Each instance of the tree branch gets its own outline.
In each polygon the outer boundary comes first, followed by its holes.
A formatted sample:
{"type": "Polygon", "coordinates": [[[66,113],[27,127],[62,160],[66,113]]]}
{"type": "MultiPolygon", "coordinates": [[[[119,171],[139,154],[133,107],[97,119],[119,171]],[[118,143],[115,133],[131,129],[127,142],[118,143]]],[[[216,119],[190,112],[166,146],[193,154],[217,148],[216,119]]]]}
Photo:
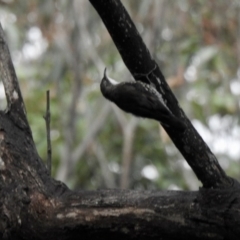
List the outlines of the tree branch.
{"type": "Polygon", "coordinates": [[[57,174],[57,179],[67,179],[69,172],[73,169],[77,162],[78,161],[80,160],[86,149],[92,141],[102,126],[105,122],[106,117],[111,109],[110,104],[106,104],[100,111],[97,118],[91,123],[92,127],[91,129],[84,138],[80,144],[76,148],[72,153],[72,160],[71,162],[65,161],[59,168],[57,174]],[[70,170],[65,170],[68,168],[70,170]]]}
{"type": "Polygon", "coordinates": [[[18,81],[13,64],[11,58],[9,50],[7,45],[6,42],[3,29],[0,23],[0,70],[2,77],[3,85],[4,85],[7,102],[7,108],[6,112],[8,112],[12,118],[12,119],[19,127],[23,129],[27,129],[30,133],[31,132],[26,116],[26,111],[24,103],[21,92],[19,86],[18,81]]]}
{"type": "Polygon", "coordinates": [[[154,84],[159,93],[162,95],[168,107],[174,115],[183,120],[187,126],[187,130],[183,133],[178,132],[170,127],[164,127],[166,131],[176,146],[182,154],[193,170],[198,178],[202,183],[205,188],[222,188],[229,187],[232,181],[228,178],[218,162],[216,158],[188,119],[183,111],[179,106],[178,102],[166,82],[164,77],[157,64],[152,58],[148,50],[130,17],[122,4],[120,0],[90,0],[90,1],[98,13],[110,34],[124,62],[136,80],[154,84]]]}
{"type": "Polygon", "coordinates": [[[106,156],[104,151],[100,143],[97,143],[96,140],[93,144],[93,150],[97,158],[97,160],[99,164],[101,171],[104,182],[104,185],[108,188],[116,188],[116,185],[114,175],[109,169],[108,164],[109,164],[107,156],[106,156]]]}
{"type": "Polygon", "coordinates": [[[129,122],[124,126],[126,127],[122,129],[123,133],[123,138],[122,157],[122,174],[120,180],[120,188],[124,189],[128,189],[130,184],[129,178],[130,178],[131,167],[133,158],[132,157],[132,153],[134,144],[134,140],[135,132],[137,127],[138,121],[139,120],[135,118],[131,118],[129,122]]]}
{"type": "MultiPolygon", "coordinates": [[[[11,111],[16,110],[16,114],[11,115],[7,112],[0,111],[0,239],[20,240],[33,239],[39,240],[46,239],[70,240],[80,239],[157,239],[186,239],[217,240],[221,239],[232,240],[238,240],[240,235],[240,186],[235,180],[230,188],[222,189],[202,189],[197,192],[175,192],[107,190],[93,191],[70,191],[63,183],[56,181],[50,177],[46,168],[39,156],[28,128],[21,128],[13,117],[20,116],[23,110],[18,98],[11,103],[11,89],[11,85],[8,89],[11,111]]],[[[7,71],[5,75],[9,79],[8,73],[12,71],[12,65],[5,65],[3,71],[7,71]]],[[[4,62],[5,58],[0,57],[0,61],[4,62]]],[[[113,4],[120,4],[114,0],[113,4]]],[[[105,1],[97,0],[103,4],[105,1]]],[[[17,85],[17,79],[15,75],[15,80],[17,85]]]]}
{"type": "Polygon", "coordinates": [[[80,238],[85,239],[169,239],[186,239],[217,240],[221,239],[232,240],[238,240],[240,235],[240,189],[238,183],[227,189],[203,189],[198,192],[186,192],[168,191],[164,192],[152,191],[130,191],[118,190],[81,191],[77,192],[69,190],[64,184],[51,179],[45,166],[36,151],[33,141],[19,128],[9,118],[4,112],[0,112],[0,121],[1,125],[0,140],[0,237],[13,240],[26,239],[44,240],[46,239],[71,240],[80,238]]]}

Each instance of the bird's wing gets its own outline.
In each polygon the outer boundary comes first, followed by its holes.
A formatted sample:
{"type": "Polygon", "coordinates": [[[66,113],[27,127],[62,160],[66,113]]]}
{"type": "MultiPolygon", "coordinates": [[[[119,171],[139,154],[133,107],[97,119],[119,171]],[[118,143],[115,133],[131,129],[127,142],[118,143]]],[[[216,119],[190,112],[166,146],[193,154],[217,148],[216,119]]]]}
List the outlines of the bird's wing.
{"type": "Polygon", "coordinates": [[[142,94],[140,98],[139,99],[139,104],[143,106],[144,107],[148,106],[149,110],[155,111],[159,111],[167,113],[171,113],[165,105],[154,95],[150,93],[146,94],[142,94]]]}
{"type": "Polygon", "coordinates": [[[134,112],[134,107],[136,111],[143,112],[154,112],[161,111],[162,113],[171,114],[171,113],[168,109],[164,103],[162,99],[160,99],[161,96],[156,92],[147,90],[142,84],[135,83],[131,83],[127,82],[129,83],[124,83],[120,85],[116,88],[114,92],[115,98],[115,103],[121,108],[126,111],[130,112],[134,112]]]}

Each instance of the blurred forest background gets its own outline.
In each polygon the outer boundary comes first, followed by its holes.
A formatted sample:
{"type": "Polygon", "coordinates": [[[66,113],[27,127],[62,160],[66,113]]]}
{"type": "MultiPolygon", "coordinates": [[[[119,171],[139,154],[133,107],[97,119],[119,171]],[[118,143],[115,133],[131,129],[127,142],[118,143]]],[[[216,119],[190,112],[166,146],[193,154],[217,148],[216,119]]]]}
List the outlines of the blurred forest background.
{"type": "MultiPolygon", "coordinates": [[[[106,29],[88,0],[52,0],[47,1],[37,0],[26,1],[2,0],[0,4],[0,20],[6,33],[9,46],[19,80],[28,113],[28,117],[38,151],[44,162],[47,157],[46,131],[43,117],[46,109],[46,90],[50,89],[51,99],[51,131],[53,158],[53,176],[57,179],[64,181],[69,187],[75,189],[120,188],[143,189],[198,189],[199,183],[186,162],[157,122],[145,119],[138,119],[121,111],[104,99],[100,93],[99,84],[106,66],[111,77],[121,81],[131,80],[132,78],[122,61],[106,29]]],[[[239,125],[240,105],[240,0],[126,0],[122,0],[154,58],[159,65],[185,112],[208,145],[217,156],[221,165],[229,175],[240,180],[240,129],[239,125]]],[[[0,82],[0,97],[2,110],[6,105],[3,86],[0,82]]]]}

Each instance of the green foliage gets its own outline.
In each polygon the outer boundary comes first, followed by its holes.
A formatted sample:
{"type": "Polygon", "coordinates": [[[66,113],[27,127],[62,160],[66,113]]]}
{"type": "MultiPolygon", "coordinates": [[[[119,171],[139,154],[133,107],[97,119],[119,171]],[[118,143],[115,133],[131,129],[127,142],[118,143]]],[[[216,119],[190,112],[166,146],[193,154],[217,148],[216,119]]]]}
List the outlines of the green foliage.
{"type": "MultiPolygon", "coordinates": [[[[94,127],[95,120],[99,117],[104,106],[108,102],[100,95],[99,84],[104,67],[112,68],[110,74],[117,79],[124,80],[130,78],[111,39],[96,13],[86,0],[73,1],[12,1],[1,3],[0,20],[4,26],[28,113],[28,117],[39,154],[45,161],[46,157],[46,134],[44,118],[46,102],[45,91],[51,89],[51,128],[53,155],[53,175],[62,179],[71,187],[94,189],[106,186],[107,177],[113,177],[114,186],[119,188],[123,170],[123,129],[112,108],[105,117],[104,122],[96,132],[79,158],[69,171],[68,176],[63,177],[58,174],[64,162],[70,163],[74,152],[81,146],[86,136],[94,127]],[[101,162],[101,154],[93,149],[99,144],[105,156],[105,163],[101,162]],[[75,93],[78,99],[74,102],[75,93]],[[68,157],[63,155],[69,151],[68,157]],[[103,169],[107,176],[103,176],[103,169]]],[[[206,142],[212,147],[218,136],[209,126],[209,119],[216,114],[223,117],[230,116],[233,122],[237,122],[239,113],[239,94],[233,93],[231,89],[233,81],[239,81],[239,37],[236,33],[240,31],[238,16],[239,6],[236,1],[183,0],[179,1],[131,1],[123,0],[151,52],[163,71],[165,76],[183,80],[180,84],[172,86],[185,112],[190,119],[198,119],[211,135],[211,142],[206,142]],[[178,69],[184,69],[183,73],[179,76],[178,69]]],[[[128,187],[138,189],[153,189],[160,188],[167,189],[173,186],[184,189],[197,188],[198,182],[193,186],[184,177],[187,169],[182,163],[182,157],[165,135],[160,134],[158,123],[142,118],[137,125],[134,134],[128,187]],[[143,174],[143,170],[147,166],[158,173],[154,179],[143,174]]],[[[214,151],[220,159],[224,158],[230,164],[225,168],[232,177],[240,178],[239,159],[231,161],[231,154],[218,152],[214,151]]],[[[232,125],[219,130],[218,134],[224,133],[231,127],[238,131],[239,127],[232,125]]],[[[121,112],[120,116],[129,122],[130,116],[121,112]]],[[[234,141],[238,138],[233,136],[234,141]]]]}

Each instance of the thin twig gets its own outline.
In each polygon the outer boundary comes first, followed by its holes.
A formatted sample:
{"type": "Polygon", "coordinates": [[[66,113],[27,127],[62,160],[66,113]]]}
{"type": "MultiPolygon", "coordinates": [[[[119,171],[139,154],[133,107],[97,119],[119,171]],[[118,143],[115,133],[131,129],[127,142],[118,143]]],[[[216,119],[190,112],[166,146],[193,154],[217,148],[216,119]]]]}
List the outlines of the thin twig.
{"type": "Polygon", "coordinates": [[[46,113],[43,117],[45,120],[46,124],[47,140],[47,169],[49,170],[49,174],[51,177],[51,170],[52,154],[51,144],[50,127],[51,116],[50,109],[50,99],[49,95],[50,91],[48,90],[47,89],[46,96],[46,113]]]}

